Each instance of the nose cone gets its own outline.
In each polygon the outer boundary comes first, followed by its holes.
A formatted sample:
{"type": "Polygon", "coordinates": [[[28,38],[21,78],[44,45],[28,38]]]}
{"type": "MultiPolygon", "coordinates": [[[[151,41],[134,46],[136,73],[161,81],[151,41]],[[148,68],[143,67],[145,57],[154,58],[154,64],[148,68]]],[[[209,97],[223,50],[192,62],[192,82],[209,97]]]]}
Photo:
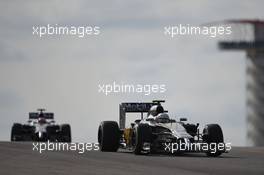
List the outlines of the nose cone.
{"type": "Polygon", "coordinates": [[[38,132],[38,137],[41,139],[43,137],[43,133],[42,132],[38,132]]]}
{"type": "Polygon", "coordinates": [[[36,135],[37,139],[36,137],[37,140],[42,142],[43,140],[44,142],[48,140],[47,133],[45,132],[40,131],[36,133],[36,135]]]}

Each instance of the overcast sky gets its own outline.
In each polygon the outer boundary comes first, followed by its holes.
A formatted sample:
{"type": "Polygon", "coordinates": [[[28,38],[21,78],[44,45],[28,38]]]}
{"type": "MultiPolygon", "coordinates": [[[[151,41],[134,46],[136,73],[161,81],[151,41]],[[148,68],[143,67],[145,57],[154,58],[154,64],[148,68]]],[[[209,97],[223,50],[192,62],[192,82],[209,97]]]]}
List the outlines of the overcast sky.
{"type": "Polygon", "coordinates": [[[214,21],[245,18],[250,19],[263,19],[263,1],[211,1],[207,0],[197,1],[142,1],[138,0],[125,2],[120,0],[112,1],[82,1],[78,0],[71,3],[63,1],[0,1],[0,101],[0,140],[10,140],[10,128],[14,122],[26,122],[29,112],[41,107],[47,108],[49,112],[54,112],[57,123],[70,123],[72,127],[73,142],[96,142],[98,124],[103,120],[118,120],[118,104],[127,101],[150,101],[154,99],[164,99],[168,102],[165,105],[172,117],[187,116],[190,122],[201,123],[202,128],[206,123],[218,123],[222,126],[226,141],[236,145],[246,145],[245,82],[245,53],[220,51],[217,47],[217,40],[209,37],[177,37],[173,39],[164,36],[164,26],[169,25],[187,24],[198,25],[214,21]],[[98,25],[101,29],[101,35],[83,38],[64,36],[54,36],[40,38],[32,34],[32,26],[46,25],[48,24],[80,26],[98,25]],[[98,84],[106,84],[114,82],[136,84],[166,84],[167,93],[146,96],[141,94],[114,94],[107,96],[98,92],[98,84]]]}

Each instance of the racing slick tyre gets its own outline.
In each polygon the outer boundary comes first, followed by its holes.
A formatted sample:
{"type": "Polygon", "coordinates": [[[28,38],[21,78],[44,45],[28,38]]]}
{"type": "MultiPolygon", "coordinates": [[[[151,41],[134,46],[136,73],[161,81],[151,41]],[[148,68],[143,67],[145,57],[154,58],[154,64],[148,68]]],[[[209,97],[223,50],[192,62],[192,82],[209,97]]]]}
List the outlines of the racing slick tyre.
{"type": "Polygon", "coordinates": [[[59,125],[55,125],[53,126],[47,126],[46,130],[47,132],[47,136],[49,141],[54,142],[58,140],[59,140],[59,136],[58,132],[60,129],[59,125]]]}
{"type": "Polygon", "coordinates": [[[108,152],[115,152],[118,150],[120,143],[120,131],[117,122],[113,121],[102,121],[100,125],[98,131],[98,140],[99,146],[101,151],[108,152]]]}
{"type": "Polygon", "coordinates": [[[144,144],[145,143],[150,143],[151,141],[151,129],[149,125],[145,124],[140,124],[135,128],[134,133],[134,154],[138,155],[143,154],[144,148],[143,150],[144,144]]]}
{"type": "Polygon", "coordinates": [[[22,131],[23,127],[22,129],[22,124],[16,123],[14,123],[11,130],[11,141],[21,141],[23,140],[22,135],[22,131]]]}
{"type": "Polygon", "coordinates": [[[69,124],[64,124],[62,126],[61,124],[61,129],[60,133],[61,131],[61,135],[60,138],[61,136],[60,141],[63,142],[71,142],[71,128],[69,124]]]}
{"type": "Polygon", "coordinates": [[[223,152],[219,150],[217,145],[213,148],[209,145],[213,143],[214,144],[222,143],[224,142],[223,133],[221,127],[217,124],[208,124],[210,125],[206,125],[203,131],[203,141],[207,143],[209,148],[210,148],[207,153],[206,151],[207,156],[214,157],[220,156],[222,153],[223,152]],[[212,153],[212,149],[214,150],[212,153]]]}

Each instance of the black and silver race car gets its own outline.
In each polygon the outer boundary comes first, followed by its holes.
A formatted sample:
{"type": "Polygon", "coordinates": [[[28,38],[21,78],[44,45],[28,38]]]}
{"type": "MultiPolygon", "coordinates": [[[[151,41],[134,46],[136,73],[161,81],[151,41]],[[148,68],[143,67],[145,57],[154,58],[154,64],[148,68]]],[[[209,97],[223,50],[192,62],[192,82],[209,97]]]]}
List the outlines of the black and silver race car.
{"type": "MultiPolygon", "coordinates": [[[[186,118],[182,118],[178,121],[171,119],[161,104],[166,101],[160,100],[154,100],[153,102],[143,103],[121,103],[119,107],[120,113],[119,124],[114,121],[102,121],[98,130],[98,139],[100,151],[115,152],[120,148],[131,150],[136,154],[159,153],[176,153],[174,154],[185,152],[203,152],[210,156],[218,156],[227,151],[224,142],[223,133],[221,127],[217,124],[209,124],[205,126],[202,133],[199,132],[199,124],[192,124],[186,123],[187,119],[186,118]],[[135,120],[135,122],[131,123],[130,127],[125,128],[126,113],[141,113],[141,119],[135,120]],[[144,117],[144,113],[148,114],[144,117]]],[[[227,146],[231,148],[231,145],[227,146]]]]}
{"type": "Polygon", "coordinates": [[[26,124],[14,123],[11,130],[11,141],[49,141],[47,140],[54,142],[71,142],[71,128],[69,124],[65,124],[59,125],[55,123],[54,117],[54,113],[49,113],[45,112],[44,113],[45,109],[38,109],[39,112],[30,112],[29,115],[29,119],[27,123],[26,124]]]}

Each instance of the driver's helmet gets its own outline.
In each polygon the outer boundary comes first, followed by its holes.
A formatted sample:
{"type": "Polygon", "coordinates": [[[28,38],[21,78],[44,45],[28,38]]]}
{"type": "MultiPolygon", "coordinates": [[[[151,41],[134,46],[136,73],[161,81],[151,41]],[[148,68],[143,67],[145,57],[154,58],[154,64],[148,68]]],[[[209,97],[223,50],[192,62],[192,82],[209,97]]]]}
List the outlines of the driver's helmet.
{"type": "Polygon", "coordinates": [[[44,124],[48,122],[46,120],[43,113],[40,113],[39,116],[38,120],[39,124],[44,124]]]}
{"type": "Polygon", "coordinates": [[[159,113],[155,119],[156,122],[161,123],[169,123],[170,121],[169,115],[166,113],[160,113],[160,115],[159,113]]]}
{"type": "Polygon", "coordinates": [[[155,116],[156,116],[161,113],[164,113],[164,108],[160,105],[155,105],[151,107],[149,113],[150,115],[155,116]]]}
{"type": "Polygon", "coordinates": [[[43,117],[39,117],[38,122],[39,124],[43,124],[47,123],[46,119],[43,117]]]}

